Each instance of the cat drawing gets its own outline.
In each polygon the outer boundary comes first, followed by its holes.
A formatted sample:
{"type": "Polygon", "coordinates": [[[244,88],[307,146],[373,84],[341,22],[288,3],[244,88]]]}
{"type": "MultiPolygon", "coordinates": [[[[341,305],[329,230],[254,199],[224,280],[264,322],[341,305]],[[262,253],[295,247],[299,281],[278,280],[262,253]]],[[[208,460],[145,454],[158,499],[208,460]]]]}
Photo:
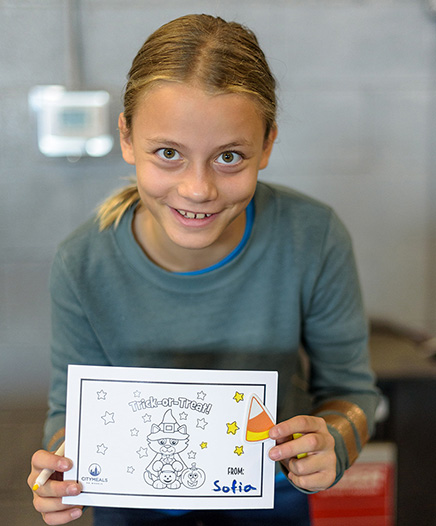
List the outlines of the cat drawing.
{"type": "Polygon", "coordinates": [[[153,424],[150,433],[147,438],[150,449],[156,454],[144,472],[144,478],[145,482],[157,489],[178,489],[181,485],[181,474],[187,467],[179,454],[187,448],[189,436],[186,425],[180,425],[179,426],[170,409],[166,411],[160,424],[153,424]]]}

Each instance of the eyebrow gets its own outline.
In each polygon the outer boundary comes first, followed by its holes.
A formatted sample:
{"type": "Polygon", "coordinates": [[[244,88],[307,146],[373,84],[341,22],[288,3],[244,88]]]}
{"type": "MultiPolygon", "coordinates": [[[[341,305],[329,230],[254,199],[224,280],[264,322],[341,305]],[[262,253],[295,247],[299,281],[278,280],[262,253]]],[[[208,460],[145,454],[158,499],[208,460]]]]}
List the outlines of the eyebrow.
{"type": "Polygon", "coordinates": [[[147,142],[153,145],[163,145],[163,144],[169,147],[174,147],[175,149],[183,147],[181,146],[183,145],[172,140],[167,139],[163,137],[154,137],[156,138],[147,139],[146,138],[147,142]]]}
{"type": "Polygon", "coordinates": [[[234,141],[223,145],[218,148],[221,150],[229,150],[236,147],[246,146],[250,146],[253,144],[249,141],[244,139],[239,139],[241,140],[234,141]]]}
{"type": "MultiPolygon", "coordinates": [[[[175,149],[179,149],[185,147],[181,143],[162,137],[156,137],[148,139],[147,138],[147,142],[153,145],[164,145],[175,149]]],[[[231,150],[231,149],[243,146],[252,146],[251,142],[245,139],[242,139],[234,141],[219,146],[215,149],[221,151],[231,150]]]]}

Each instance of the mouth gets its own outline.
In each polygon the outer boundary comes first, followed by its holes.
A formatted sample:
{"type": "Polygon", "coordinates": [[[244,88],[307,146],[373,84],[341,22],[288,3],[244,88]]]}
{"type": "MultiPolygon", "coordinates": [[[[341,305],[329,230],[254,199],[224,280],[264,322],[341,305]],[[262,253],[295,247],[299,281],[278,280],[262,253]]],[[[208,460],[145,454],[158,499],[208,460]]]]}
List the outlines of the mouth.
{"type": "Polygon", "coordinates": [[[174,208],[175,211],[180,215],[186,219],[207,219],[212,216],[215,214],[211,214],[204,212],[191,212],[188,210],[182,210],[179,208],[174,208]]]}
{"type": "Polygon", "coordinates": [[[203,219],[211,217],[214,214],[208,213],[196,213],[179,209],[175,209],[181,216],[187,219],[203,219]]]}

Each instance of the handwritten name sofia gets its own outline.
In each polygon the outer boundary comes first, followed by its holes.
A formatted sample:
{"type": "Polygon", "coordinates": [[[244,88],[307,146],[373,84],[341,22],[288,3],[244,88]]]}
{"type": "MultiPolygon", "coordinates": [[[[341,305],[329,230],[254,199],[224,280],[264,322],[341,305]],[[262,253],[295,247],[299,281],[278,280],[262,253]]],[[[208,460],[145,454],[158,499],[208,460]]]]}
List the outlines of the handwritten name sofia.
{"type": "Polygon", "coordinates": [[[237,494],[238,493],[247,493],[258,489],[250,484],[243,485],[242,482],[238,482],[234,479],[230,486],[225,485],[221,485],[219,480],[214,480],[214,486],[213,491],[218,492],[237,494]]]}

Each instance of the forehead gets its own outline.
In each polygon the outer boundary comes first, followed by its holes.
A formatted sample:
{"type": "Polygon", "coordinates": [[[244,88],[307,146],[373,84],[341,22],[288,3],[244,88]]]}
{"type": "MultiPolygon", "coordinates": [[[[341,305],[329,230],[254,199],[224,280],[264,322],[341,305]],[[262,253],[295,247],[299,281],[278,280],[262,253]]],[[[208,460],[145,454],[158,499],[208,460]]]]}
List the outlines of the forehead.
{"type": "Polygon", "coordinates": [[[265,132],[265,124],[256,102],[248,95],[235,93],[211,94],[198,87],[188,84],[166,82],[157,85],[143,95],[136,108],[132,122],[132,129],[133,135],[138,134],[149,136],[156,134],[170,134],[171,138],[178,141],[183,137],[190,138],[198,137],[221,140],[225,142],[230,142],[234,140],[234,136],[239,136],[250,142],[262,140],[265,132]]]}

